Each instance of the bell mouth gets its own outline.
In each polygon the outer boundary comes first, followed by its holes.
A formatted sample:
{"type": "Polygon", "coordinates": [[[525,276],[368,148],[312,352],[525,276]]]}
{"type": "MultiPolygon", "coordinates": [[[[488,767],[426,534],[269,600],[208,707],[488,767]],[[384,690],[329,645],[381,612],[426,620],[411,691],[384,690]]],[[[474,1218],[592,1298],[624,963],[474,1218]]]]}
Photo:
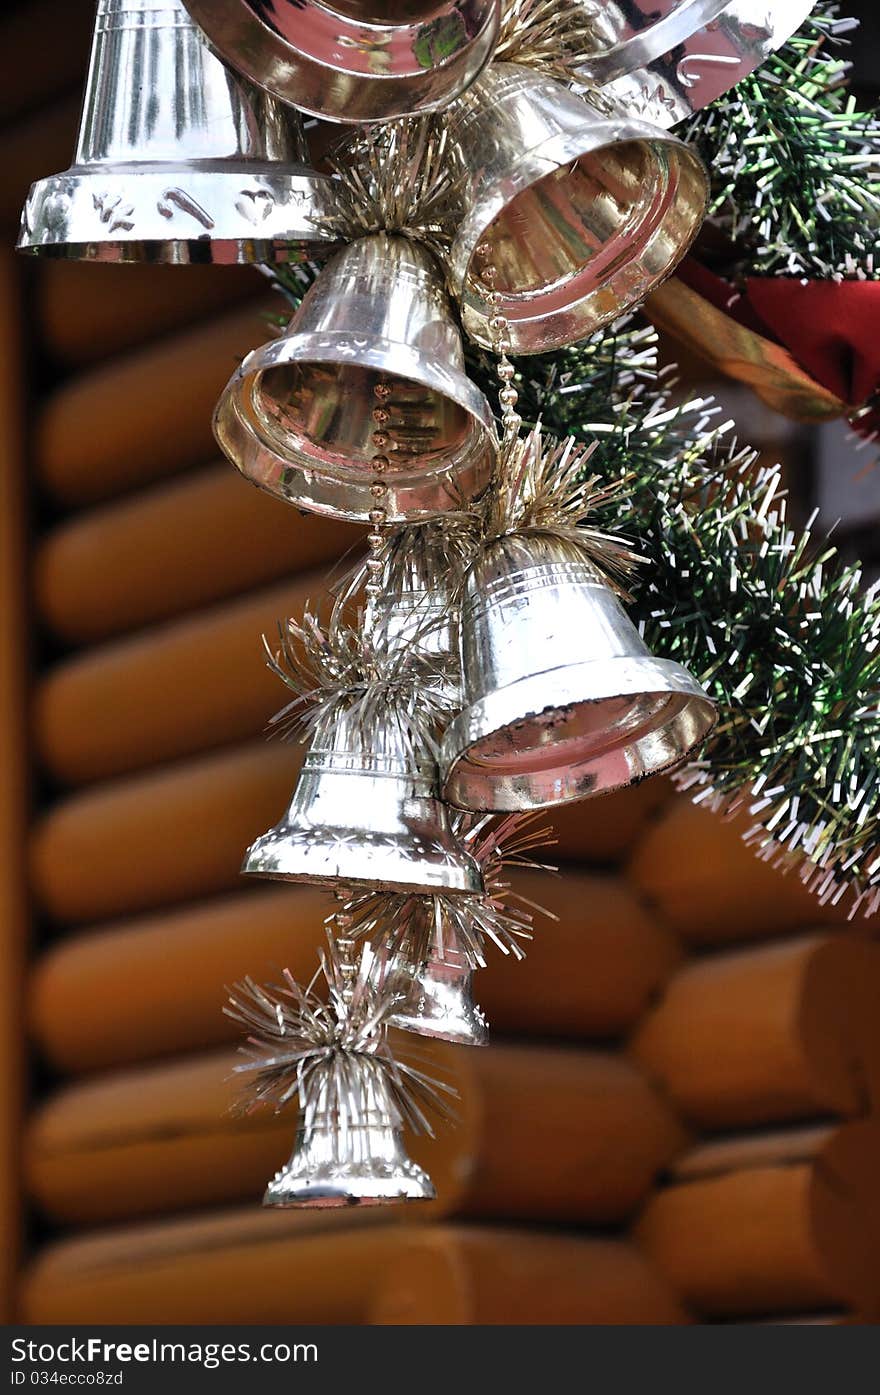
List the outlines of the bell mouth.
{"type": "Polygon", "coordinates": [[[332,1209],[389,1205],[413,1201],[430,1201],[436,1199],[436,1189],[425,1174],[423,1180],[417,1177],[401,1179],[372,1179],[361,1192],[341,1184],[302,1181],[289,1191],[276,1191],[270,1186],[264,1194],[262,1206],[278,1209],[332,1209]]]}
{"type": "Polygon", "coordinates": [[[477,77],[493,53],[501,15],[498,0],[390,0],[368,0],[363,8],[354,0],[224,0],[185,0],[188,9],[219,53],[250,80],[284,102],[310,114],[348,125],[439,109],[461,94],[477,77]]]}
{"type": "Polygon", "coordinates": [[[448,729],[443,748],[444,798],[458,807],[483,810],[516,811],[567,803],[619,789],[683,763],[711,731],[716,715],[714,705],[688,672],[672,661],[642,658],[582,664],[526,678],[471,705],[448,729]],[[590,688],[605,690],[591,697],[590,688]]]}
{"type": "Polygon", "coordinates": [[[228,386],[215,413],[215,434],[223,450],[251,481],[269,493],[308,510],[357,521],[365,520],[378,503],[371,491],[379,475],[374,460],[381,454],[389,461],[380,474],[387,491],[379,502],[393,522],[428,516],[461,506],[487,487],[495,460],[495,436],[491,413],[482,392],[462,374],[442,368],[412,347],[378,339],[356,347],[349,336],[315,333],[279,340],[250,355],[228,386]],[[386,440],[376,444],[375,432],[385,433],[386,440]]]}
{"type": "Polygon", "coordinates": [[[356,840],[351,830],[334,838],[330,829],[281,827],[256,840],[247,852],[241,869],[244,874],[275,880],[334,888],[368,886],[380,891],[409,893],[436,892],[451,895],[483,894],[483,877],[476,861],[463,850],[452,844],[444,848],[428,837],[420,841],[416,834],[404,840],[362,830],[356,840]]]}
{"type": "Polygon", "coordinates": [[[489,1035],[488,1025],[479,1008],[474,1008],[471,1015],[458,1021],[446,1020],[435,1020],[417,1013],[403,1010],[393,1015],[388,1019],[389,1025],[403,1031],[456,1045],[469,1046],[480,1046],[485,1044],[489,1035]]]}
{"type": "Polygon", "coordinates": [[[497,270],[495,288],[501,297],[497,312],[488,304],[488,288],[479,279],[481,263],[473,256],[469,262],[461,298],[464,328],[481,344],[491,348],[490,316],[498,312],[508,321],[513,351],[525,354],[547,351],[581,340],[643,298],[675,270],[700,228],[707,204],[707,177],[698,157],[674,139],[637,139],[616,140],[566,160],[549,146],[535,153],[539,167],[551,159],[558,165],[515,195],[479,233],[478,244],[491,247],[491,262],[497,270]]]}
{"type": "Polygon", "coordinates": [[[209,264],[295,263],[328,254],[335,244],[321,229],[339,208],[332,179],[295,166],[285,167],[255,161],[233,160],[157,165],[78,166],[33,184],[24,208],[17,250],[42,257],[102,262],[182,265],[209,264]]]}

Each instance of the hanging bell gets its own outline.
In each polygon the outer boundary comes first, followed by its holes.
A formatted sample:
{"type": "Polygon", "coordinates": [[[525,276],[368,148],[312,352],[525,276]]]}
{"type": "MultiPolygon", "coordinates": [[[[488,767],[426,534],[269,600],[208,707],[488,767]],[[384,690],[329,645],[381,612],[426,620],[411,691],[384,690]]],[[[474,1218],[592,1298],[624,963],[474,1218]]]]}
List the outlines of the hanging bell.
{"type": "Polygon", "coordinates": [[[250,846],[242,868],[244,873],[293,882],[305,882],[342,889],[366,884],[378,891],[443,891],[449,894],[483,892],[482,878],[476,861],[454,840],[443,803],[438,799],[436,764],[426,751],[417,757],[400,718],[392,712],[379,729],[365,726],[359,714],[342,712],[323,717],[317,727],[289,808],[280,823],[250,846]]]}
{"type": "Polygon", "coordinates": [[[509,535],[488,545],[469,574],[462,608],[461,635],[465,708],[445,732],[441,757],[445,799],[458,806],[476,810],[527,810],[573,801],[625,786],[682,763],[713,728],[715,707],[697,681],[678,663],[653,657],[609,587],[575,544],[554,536],[509,535]]]}
{"type": "Polygon", "coordinates": [[[667,128],[697,112],[738,84],[793,35],[814,8],[815,0],[626,0],[625,4],[605,5],[595,16],[597,52],[578,68],[578,75],[642,119],[667,128]]]}
{"type": "Polygon", "coordinates": [[[314,1106],[302,1110],[294,1151],[288,1163],[273,1177],[264,1195],[263,1205],[275,1207],[332,1207],[385,1204],[413,1200],[433,1200],[437,1193],[429,1176],[406,1155],[400,1124],[382,1076],[366,1063],[349,1082],[347,1118],[343,1121],[330,1101],[327,1086],[319,1087],[314,1106]]]}
{"type": "Polygon", "coordinates": [[[460,222],[450,255],[453,288],[460,302],[464,327],[476,342],[491,349],[498,339],[497,321],[505,322],[510,348],[519,355],[542,352],[577,342],[634,306],[675,269],[702,225],[708,194],[708,176],[697,155],[684,143],[607,102],[602,113],[554,80],[513,64],[493,64],[451,110],[448,118],[462,166],[460,222]]]}
{"type": "Polygon", "coordinates": [[[221,54],[236,68],[278,98],[316,116],[347,123],[378,121],[443,107],[470,84],[492,56],[499,23],[499,0],[376,0],[365,5],[362,0],[187,0],[187,7],[221,54]]]}
{"type": "Polygon", "coordinates": [[[403,1002],[389,1018],[390,1025],[409,1032],[464,1045],[478,1046],[484,1044],[488,1036],[488,1025],[485,1015],[472,996],[473,970],[454,927],[443,917],[442,928],[435,928],[427,960],[414,964],[408,960],[404,948],[389,971],[396,988],[402,994],[403,1002]]]}
{"type": "Polygon", "coordinates": [[[220,263],[301,261],[334,240],[325,229],[327,217],[339,211],[332,179],[309,171],[301,129],[272,99],[237,79],[212,52],[179,0],[99,0],[83,111],[73,167],[33,185],[23,212],[18,249],[47,256],[115,262],[220,263]]]}
{"type": "Polygon", "coordinates": [[[363,522],[376,507],[385,508],[389,521],[404,521],[458,507],[486,487],[494,465],[495,439],[492,415],[485,397],[466,375],[461,340],[439,266],[428,251],[404,237],[378,234],[360,239],[337,254],[318,276],[284,334],[248,355],[227,385],[215,411],[214,434],[227,456],[246,477],[266,491],[305,510],[363,522]]]}

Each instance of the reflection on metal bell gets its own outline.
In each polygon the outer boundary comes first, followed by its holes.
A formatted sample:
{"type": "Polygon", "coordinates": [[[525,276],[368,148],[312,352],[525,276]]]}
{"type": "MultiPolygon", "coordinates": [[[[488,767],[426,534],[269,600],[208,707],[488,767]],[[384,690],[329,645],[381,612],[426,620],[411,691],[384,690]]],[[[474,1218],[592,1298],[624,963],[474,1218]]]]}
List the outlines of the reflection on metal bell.
{"type": "Polygon", "coordinates": [[[380,730],[365,729],[357,715],[339,713],[323,718],[317,728],[290,805],[281,823],[254,842],[245,857],[243,872],[286,881],[315,883],[339,889],[366,884],[378,891],[441,891],[451,894],[483,891],[482,877],[476,861],[454,840],[445,808],[438,797],[436,764],[427,753],[415,758],[400,718],[391,713],[380,730]]]}
{"type": "Polygon", "coordinates": [[[360,239],[336,255],[322,271],[282,337],[249,354],[229,382],[216,408],[214,430],[221,448],[242,473],[259,487],[301,508],[352,520],[366,520],[371,509],[382,506],[394,522],[445,511],[480,493],[490,479],[495,457],[494,425],[486,398],[465,374],[462,345],[440,269],[429,252],[406,238],[377,234],[360,239]],[[380,469],[384,492],[378,501],[373,492],[380,469]]]}
{"type": "Polygon", "coordinates": [[[463,165],[461,221],[451,251],[452,280],[466,330],[481,345],[493,347],[492,314],[506,318],[513,352],[537,353],[576,342],[623,313],[672,272],[698,232],[707,206],[708,177],[696,153],[674,137],[613,106],[603,115],[555,80],[510,64],[494,64],[452,108],[448,119],[463,165]],[[494,267],[493,286],[499,297],[497,312],[483,270],[494,267]]]}
{"type": "Polygon", "coordinates": [[[326,1089],[320,1090],[314,1107],[303,1112],[292,1157],[268,1185],[263,1201],[264,1206],[324,1208],[435,1199],[436,1191],[430,1177],[406,1156],[400,1124],[379,1072],[371,1072],[353,1083],[348,1115],[344,1125],[328,1102],[326,1089]]]}
{"type": "Polygon", "coordinates": [[[402,954],[391,970],[396,988],[405,995],[404,1000],[388,1020],[391,1025],[406,1031],[463,1045],[481,1046],[488,1038],[488,1024],[484,1014],[472,997],[473,970],[452,926],[444,922],[442,930],[435,932],[427,960],[420,964],[407,963],[402,954]]]}
{"type": "Polygon", "coordinates": [[[579,69],[579,75],[640,117],[666,129],[706,106],[745,78],[798,29],[814,7],[815,0],[623,0],[603,6],[595,21],[602,48],[579,69]]]}
{"type": "Polygon", "coordinates": [[[490,544],[475,564],[468,579],[462,610],[461,635],[465,708],[444,736],[441,760],[445,798],[455,805],[476,810],[519,810],[546,807],[614,790],[681,763],[707,735],[715,721],[715,707],[696,680],[678,663],[653,657],[609,587],[576,545],[558,538],[510,535],[490,544]]]}
{"type": "Polygon", "coordinates": [[[186,0],[188,8],[220,53],[239,70],[282,100],[317,116],[348,123],[384,120],[444,106],[472,82],[491,56],[498,35],[499,0],[325,0],[186,0]]]}
{"type": "Polygon", "coordinates": [[[322,228],[339,207],[332,180],[307,169],[302,134],[294,121],[268,97],[240,81],[212,52],[179,0],[99,0],[82,118],[73,167],[33,185],[23,212],[18,249],[43,255],[114,262],[217,263],[297,261],[316,254],[317,247],[333,240],[322,228]]]}

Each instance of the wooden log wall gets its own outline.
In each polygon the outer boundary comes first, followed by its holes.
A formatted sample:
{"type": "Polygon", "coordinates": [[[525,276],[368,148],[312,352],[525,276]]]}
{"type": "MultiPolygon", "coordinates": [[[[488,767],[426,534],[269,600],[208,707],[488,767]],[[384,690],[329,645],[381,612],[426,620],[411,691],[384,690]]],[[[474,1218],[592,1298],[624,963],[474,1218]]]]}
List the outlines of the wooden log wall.
{"type": "MultiPolygon", "coordinates": [[[[521,891],[548,906],[524,966],[494,958],[475,986],[495,1030],[485,1051],[436,1047],[437,1063],[462,1089],[460,1128],[410,1146],[438,1182],[438,1202],[421,1208],[338,1215],[261,1212],[259,1194],[292,1145],[295,1118],[232,1112],[235,1030],[221,1011],[225,985],[244,975],[309,974],[327,911],[326,897],[308,888],[243,885],[237,869],[244,846],[283,812],[302,753],[264,741],[261,728],[282,697],[261,661],[260,632],[319,593],[324,572],[362,544],[359,530],[298,514],[250,489],[217,455],[209,429],[214,398],[239,357],[268,335],[266,282],[249,270],[20,265],[0,260],[0,330],[9,360],[28,365],[26,382],[1,382],[0,655],[13,679],[0,698],[2,884],[0,1170],[4,1314],[30,1322],[684,1323],[706,1321],[874,1321],[880,1308],[877,958],[870,925],[851,926],[742,848],[736,828],[690,806],[663,780],[564,811],[557,821],[562,877],[519,876],[521,891]],[[29,1211],[38,1216],[40,1241],[21,1254],[14,1241],[29,1211]],[[25,1035],[42,1084],[25,1108],[25,1035]],[[38,931],[26,956],[28,905],[35,907],[38,931]],[[29,614],[38,643],[24,640],[29,614]]],[[[69,163],[91,20],[91,0],[30,0],[0,20],[0,48],[37,52],[46,26],[64,20],[72,41],[0,88],[0,120],[9,157],[0,207],[7,243],[28,181],[69,163]]]]}

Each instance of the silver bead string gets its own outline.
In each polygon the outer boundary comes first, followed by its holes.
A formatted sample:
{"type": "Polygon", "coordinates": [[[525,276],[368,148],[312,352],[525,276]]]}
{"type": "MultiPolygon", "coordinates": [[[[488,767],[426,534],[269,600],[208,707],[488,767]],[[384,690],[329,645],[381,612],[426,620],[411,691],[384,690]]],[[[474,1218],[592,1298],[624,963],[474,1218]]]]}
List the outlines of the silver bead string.
{"type": "Polygon", "coordinates": [[[492,333],[492,348],[498,359],[496,374],[500,382],[499,397],[502,432],[502,446],[509,444],[518,436],[522,423],[522,419],[516,409],[519,394],[513,384],[516,369],[507,356],[511,345],[510,323],[501,312],[502,297],[496,288],[498,270],[492,261],[493,249],[489,242],[478,244],[475,253],[478,263],[477,275],[485,289],[485,299],[492,313],[489,320],[489,328],[492,333]]]}

